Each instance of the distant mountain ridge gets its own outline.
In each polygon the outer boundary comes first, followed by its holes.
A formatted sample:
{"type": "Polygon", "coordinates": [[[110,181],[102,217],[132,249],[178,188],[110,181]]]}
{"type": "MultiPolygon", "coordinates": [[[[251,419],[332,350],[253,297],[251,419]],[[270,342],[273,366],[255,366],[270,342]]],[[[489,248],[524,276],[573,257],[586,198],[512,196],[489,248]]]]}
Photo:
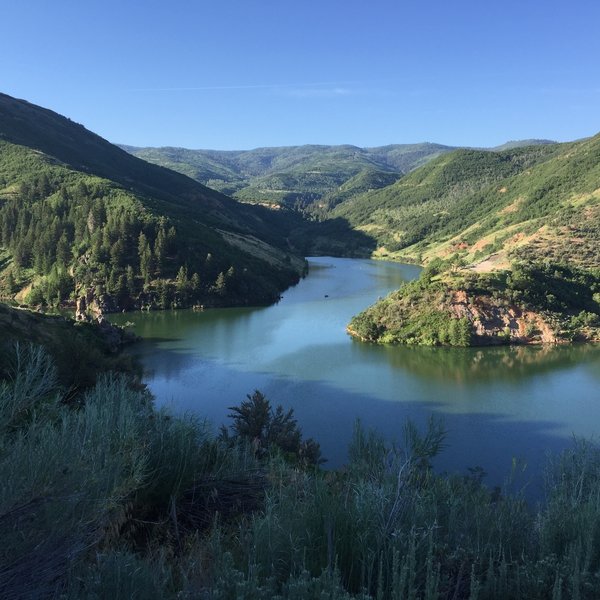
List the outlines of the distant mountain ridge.
{"type": "Polygon", "coordinates": [[[437,144],[422,143],[365,148],[349,145],[332,146],[316,145],[265,148],[243,151],[192,150],[181,148],[139,148],[121,145],[124,149],[140,158],[185,174],[208,186],[247,202],[260,203],[273,203],[305,209],[342,185],[363,171],[375,171],[400,175],[453,148],[437,144]]]}
{"type": "MultiPolygon", "coordinates": [[[[257,148],[252,150],[236,151],[197,150],[173,147],[149,147],[143,148],[124,145],[120,147],[140,158],[182,173],[208,186],[245,202],[256,203],[275,203],[318,214],[348,197],[348,190],[339,190],[355,177],[369,178],[375,172],[383,175],[372,179],[374,190],[391,181],[382,174],[390,174],[398,178],[441,155],[453,151],[458,148],[434,143],[425,142],[413,144],[394,144],[377,147],[360,147],[352,145],[311,145],[257,148]],[[338,191],[346,192],[340,198],[335,197],[338,191]]],[[[507,147],[553,143],[547,140],[526,140],[510,142],[501,147],[488,149],[493,151],[507,147]]]]}
{"type": "Polygon", "coordinates": [[[512,140],[508,141],[503,144],[490,148],[488,150],[496,151],[500,151],[519,148],[524,147],[538,145],[552,145],[557,143],[556,141],[544,139],[526,139],[524,140],[512,140]]]}

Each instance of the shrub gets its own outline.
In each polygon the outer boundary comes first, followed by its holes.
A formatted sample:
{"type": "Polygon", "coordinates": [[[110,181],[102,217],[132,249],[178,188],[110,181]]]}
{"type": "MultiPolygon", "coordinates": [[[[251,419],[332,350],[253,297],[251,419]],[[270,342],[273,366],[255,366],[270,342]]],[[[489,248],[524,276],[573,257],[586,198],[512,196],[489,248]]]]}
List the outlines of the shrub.
{"type": "Polygon", "coordinates": [[[241,440],[250,444],[258,457],[264,457],[274,451],[280,451],[284,457],[303,465],[314,466],[323,462],[318,444],[312,439],[302,440],[302,433],[291,409],[286,412],[280,404],[273,410],[268,399],[257,390],[251,395],[247,395],[247,400],[243,401],[239,407],[230,407],[230,417],[234,422],[231,427],[232,435],[224,425],[221,429],[221,439],[225,441],[234,441],[241,440]]]}

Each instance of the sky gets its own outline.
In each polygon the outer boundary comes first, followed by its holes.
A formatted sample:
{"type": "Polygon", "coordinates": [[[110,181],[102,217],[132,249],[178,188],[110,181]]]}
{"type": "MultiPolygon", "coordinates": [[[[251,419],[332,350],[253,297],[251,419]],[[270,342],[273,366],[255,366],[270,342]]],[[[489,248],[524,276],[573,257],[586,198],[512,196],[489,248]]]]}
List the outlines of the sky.
{"type": "Polygon", "coordinates": [[[179,146],[191,148],[235,149],[302,144],[350,144],[368,146],[427,141],[460,146],[495,146],[508,140],[538,138],[569,141],[600,132],[600,2],[596,0],[451,0],[412,1],[402,0],[161,0],[0,0],[0,91],[55,110],[113,142],[141,146],[179,146]]]}

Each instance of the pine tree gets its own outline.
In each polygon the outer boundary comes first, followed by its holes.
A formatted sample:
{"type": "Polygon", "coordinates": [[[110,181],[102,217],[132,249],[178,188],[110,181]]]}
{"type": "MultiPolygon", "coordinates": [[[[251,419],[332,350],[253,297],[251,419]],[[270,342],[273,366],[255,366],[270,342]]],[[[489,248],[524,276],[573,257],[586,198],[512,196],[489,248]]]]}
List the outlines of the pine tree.
{"type": "Polygon", "coordinates": [[[190,283],[193,293],[197,294],[200,290],[200,278],[197,272],[194,272],[191,278],[190,283]]]}
{"type": "Polygon", "coordinates": [[[118,269],[122,266],[124,259],[124,245],[120,238],[111,246],[110,255],[110,261],[111,265],[114,269],[118,269]]]}
{"type": "Polygon", "coordinates": [[[158,303],[161,309],[166,309],[170,307],[169,291],[168,286],[165,280],[159,279],[156,283],[156,287],[158,298],[158,303]]]}
{"type": "Polygon", "coordinates": [[[176,284],[178,292],[186,292],[188,285],[188,274],[186,266],[181,266],[178,272],[176,279],[176,284]]]}
{"type": "Polygon", "coordinates": [[[69,242],[67,237],[66,232],[63,231],[57,243],[56,252],[56,262],[60,265],[65,267],[69,265],[71,258],[71,251],[69,242]]]}
{"type": "Polygon", "coordinates": [[[5,282],[5,286],[4,286],[6,294],[12,296],[16,291],[17,287],[16,283],[15,278],[12,271],[9,271],[5,282]]]}
{"type": "Polygon", "coordinates": [[[225,296],[227,289],[227,282],[225,274],[222,272],[220,272],[217,277],[216,282],[215,280],[214,290],[216,294],[221,296],[225,296]]]}
{"type": "Polygon", "coordinates": [[[143,232],[139,234],[138,243],[138,251],[140,263],[140,273],[146,284],[148,284],[151,278],[152,264],[152,254],[148,240],[143,232]]]}
{"type": "Polygon", "coordinates": [[[135,296],[136,292],[136,286],[134,270],[132,266],[128,264],[126,271],[126,284],[128,293],[131,297],[135,296]]]}
{"type": "Polygon", "coordinates": [[[158,232],[154,246],[154,251],[156,270],[159,275],[163,273],[166,254],[166,235],[164,227],[161,225],[158,232]]]}

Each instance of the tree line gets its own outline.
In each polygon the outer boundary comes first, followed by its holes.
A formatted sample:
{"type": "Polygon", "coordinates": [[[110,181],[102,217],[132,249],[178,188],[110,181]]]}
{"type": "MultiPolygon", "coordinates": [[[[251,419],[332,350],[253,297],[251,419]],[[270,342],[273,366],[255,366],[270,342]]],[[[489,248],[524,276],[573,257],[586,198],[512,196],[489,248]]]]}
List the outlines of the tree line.
{"type": "Polygon", "coordinates": [[[50,168],[31,175],[12,188],[0,205],[0,245],[8,250],[13,263],[3,281],[3,295],[10,296],[29,283],[34,282],[26,300],[32,304],[58,305],[67,301],[83,289],[94,287],[96,295],[109,294],[114,298],[119,308],[126,308],[145,293],[157,307],[186,306],[205,301],[219,302],[228,297],[238,297],[248,293],[248,286],[244,281],[245,270],[236,268],[207,250],[206,245],[191,243],[186,237],[179,234],[175,225],[168,217],[152,214],[133,194],[104,180],[59,169],[50,168]]]}

